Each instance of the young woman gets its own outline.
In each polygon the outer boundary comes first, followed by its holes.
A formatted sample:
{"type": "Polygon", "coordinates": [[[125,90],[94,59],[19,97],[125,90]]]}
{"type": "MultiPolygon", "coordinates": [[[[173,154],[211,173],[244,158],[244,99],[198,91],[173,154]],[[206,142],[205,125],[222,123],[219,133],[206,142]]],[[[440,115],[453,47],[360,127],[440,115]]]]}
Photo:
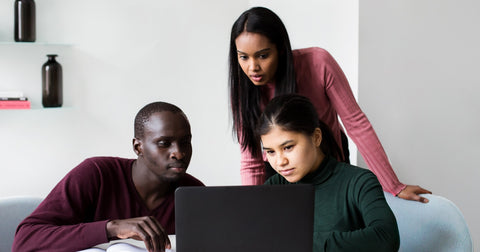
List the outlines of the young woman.
{"type": "Polygon", "coordinates": [[[348,142],[338,119],[339,115],[349,135],[357,146],[368,166],[377,176],[384,190],[405,199],[428,202],[426,198],[418,195],[431,192],[418,186],[404,185],[399,181],[392,168],[381,144],[369,121],[358,105],[355,99],[345,76],[338,64],[326,50],[319,48],[306,48],[292,51],[286,29],[279,17],[267,8],[255,7],[244,12],[233,25],[231,33],[229,58],[230,72],[230,99],[233,122],[233,129],[242,148],[241,163],[241,175],[243,184],[263,184],[267,177],[265,163],[261,152],[259,140],[255,137],[254,130],[262,110],[273,97],[282,94],[298,93],[307,97],[313,102],[319,118],[327,124],[331,130],[336,143],[341,147],[337,158],[342,161],[347,161],[348,155],[348,142]]]}
{"type": "Polygon", "coordinates": [[[299,95],[291,94],[276,97],[268,104],[260,118],[256,132],[260,137],[268,161],[277,173],[267,180],[265,184],[289,184],[294,183],[313,184],[315,188],[314,223],[314,251],[397,251],[399,247],[399,235],[396,220],[384,197],[382,188],[376,177],[371,171],[337,161],[331,156],[337,154],[340,149],[335,147],[336,143],[327,126],[319,120],[315,109],[308,99],[299,95]]]}

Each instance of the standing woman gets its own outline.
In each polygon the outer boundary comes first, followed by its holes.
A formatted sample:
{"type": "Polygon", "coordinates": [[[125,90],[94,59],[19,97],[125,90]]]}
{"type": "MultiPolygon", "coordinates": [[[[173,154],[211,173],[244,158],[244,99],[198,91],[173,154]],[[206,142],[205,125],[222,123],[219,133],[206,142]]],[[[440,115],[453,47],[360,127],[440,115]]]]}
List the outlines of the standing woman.
{"type": "Polygon", "coordinates": [[[254,131],[262,111],[268,102],[276,96],[283,94],[297,93],[311,99],[320,119],[329,126],[337,143],[341,148],[340,153],[336,158],[341,161],[348,161],[348,142],[338,119],[339,115],[348,134],[354,141],[368,166],[377,176],[384,190],[403,199],[414,200],[426,203],[429,200],[418,195],[431,192],[418,186],[404,185],[399,181],[392,168],[381,144],[369,121],[356,102],[345,75],[333,57],[325,50],[317,47],[300,49],[292,51],[287,31],[281,19],[272,11],[263,7],[255,7],[243,12],[233,25],[231,33],[229,58],[230,72],[229,85],[233,124],[233,129],[241,146],[241,170],[242,184],[248,185],[263,184],[268,177],[274,173],[266,164],[266,159],[262,154],[260,142],[254,131]]]}

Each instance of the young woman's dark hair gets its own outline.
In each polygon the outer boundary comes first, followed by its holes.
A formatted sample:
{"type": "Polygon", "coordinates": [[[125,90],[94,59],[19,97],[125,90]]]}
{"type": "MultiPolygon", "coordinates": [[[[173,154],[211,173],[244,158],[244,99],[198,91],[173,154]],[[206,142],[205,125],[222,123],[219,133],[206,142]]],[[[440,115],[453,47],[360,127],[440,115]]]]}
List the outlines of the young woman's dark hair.
{"type": "Polygon", "coordinates": [[[261,112],[260,105],[260,88],[254,85],[248,77],[242,70],[238,62],[237,49],[235,41],[238,36],[244,31],[261,34],[268,38],[271,43],[275,44],[278,51],[278,67],[275,76],[275,95],[294,93],[296,88],[292,52],[288,34],[284,25],[280,18],[272,11],[263,7],[254,7],[241,14],[232,27],[231,33],[229,59],[229,70],[230,74],[229,79],[230,100],[233,120],[233,131],[241,145],[243,150],[248,149],[255,157],[262,153],[260,151],[259,139],[255,137],[254,130],[261,112]]]}
{"type": "Polygon", "coordinates": [[[323,153],[338,159],[341,155],[340,149],[333,136],[330,129],[323,121],[319,120],[318,115],[313,105],[308,98],[297,94],[289,94],[274,97],[266,107],[259,119],[256,129],[256,134],[258,138],[261,136],[267,134],[275,125],[286,131],[291,131],[305,134],[309,136],[313,135],[316,128],[320,128],[322,135],[322,142],[320,146],[323,153]]]}

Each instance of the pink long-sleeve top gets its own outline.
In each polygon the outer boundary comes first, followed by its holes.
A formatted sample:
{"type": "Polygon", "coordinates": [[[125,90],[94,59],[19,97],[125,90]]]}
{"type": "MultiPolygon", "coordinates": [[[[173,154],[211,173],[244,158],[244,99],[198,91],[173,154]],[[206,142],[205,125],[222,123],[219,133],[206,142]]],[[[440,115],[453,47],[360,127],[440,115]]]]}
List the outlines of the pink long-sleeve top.
{"type": "MultiPolygon", "coordinates": [[[[397,195],[405,186],[398,179],[393,170],[385,152],[370,122],[357,103],[354,97],[347,79],[337,62],[327,51],[321,48],[313,47],[293,51],[294,64],[297,86],[297,93],[309,98],[315,107],[320,119],[326,123],[331,129],[337,142],[341,147],[341,133],[342,127],[338,119],[340,117],[348,135],[355,142],[367,165],[376,175],[385,191],[397,195]]],[[[254,158],[247,149],[241,152],[241,172],[242,184],[249,185],[263,184],[265,180],[264,162],[267,158],[254,158]]],[[[270,83],[261,87],[263,107],[274,97],[275,83],[270,83]]]]}

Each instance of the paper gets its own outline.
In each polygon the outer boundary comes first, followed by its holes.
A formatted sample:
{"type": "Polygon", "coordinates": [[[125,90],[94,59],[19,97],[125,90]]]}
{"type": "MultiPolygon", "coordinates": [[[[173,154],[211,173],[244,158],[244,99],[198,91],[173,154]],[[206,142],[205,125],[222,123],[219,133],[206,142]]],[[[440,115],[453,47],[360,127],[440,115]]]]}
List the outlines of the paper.
{"type": "MultiPolygon", "coordinates": [[[[86,249],[77,252],[147,252],[144,242],[132,239],[124,239],[122,240],[116,240],[109,243],[100,244],[92,248],[86,249]]],[[[172,244],[172,249],[166,249],[166,252],[176,252],[175,247],[176,238],[175,235],[169,235],[169,238],[172,244]]]]}

